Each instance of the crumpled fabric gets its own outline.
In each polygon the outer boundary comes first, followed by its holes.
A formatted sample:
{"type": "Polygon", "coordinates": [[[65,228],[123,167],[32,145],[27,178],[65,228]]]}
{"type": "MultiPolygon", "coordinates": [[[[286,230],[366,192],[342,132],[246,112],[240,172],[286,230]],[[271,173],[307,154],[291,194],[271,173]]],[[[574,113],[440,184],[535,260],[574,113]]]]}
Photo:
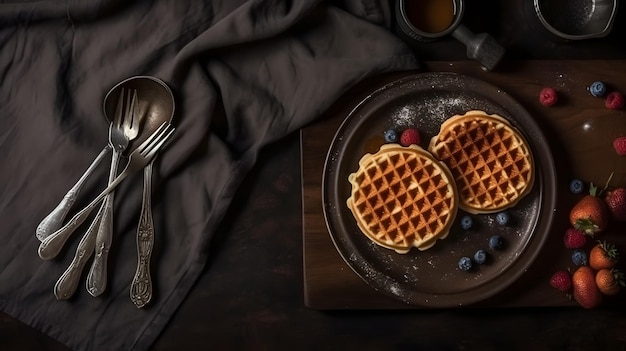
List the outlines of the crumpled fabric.
{"type": "MultiPolygon", "coordinates": [[[[408,47],[391,32],[390,4],[383,0],[306,1],[268,0],[214,0],[208,1],[144,0],[53,0],[0,3],[0,195],[0,309],[75,350],[141,350],[148,349],[192,287],[204,267],[212,237],[241,180],[255,164],[260,148],[315,120],[346,90],[366,77],[383,72],[415,69],[418,62],[408,47]],[[134,75],[151,75],[166,81],[176,98],[175,134],[155,164],[153,203],[156,240],[152,257],[154,296],[149,305],[139,310],[130,302],[129,289],[137,264],[136,231],[141,204],[142,171],[130,176],[116,191],[114,210],[114,237],[109,259],[107,292],[94,299],[85,289],[86,266],[76,293],[70,300],[56,301],[52,288],[71,260],[87,223],[73,234],[58,257],[46,262],[37,256],[36,226],[59,202],[107,142],[108,125],[102,110],[103,97],[118,82],[134,75]]],[[[107,157],[88,181],[72,211],[76,212],[106,187],[109,161],[107,157]]]]}

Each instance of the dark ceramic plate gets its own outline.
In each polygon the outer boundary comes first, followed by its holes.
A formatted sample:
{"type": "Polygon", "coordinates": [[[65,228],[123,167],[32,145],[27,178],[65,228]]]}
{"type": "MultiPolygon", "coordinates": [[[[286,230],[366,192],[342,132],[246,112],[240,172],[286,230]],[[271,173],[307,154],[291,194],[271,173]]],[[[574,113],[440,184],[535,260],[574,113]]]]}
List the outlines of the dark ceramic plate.
{"type": "Polygon", "coordinates": [[[322,184],[324,213],[330,235],[339,253],[350,267],[373,288],[410,304],[429,307],[463,306],[483,300],[506,288],[522,275],[536,258],[545,241],[552,221],[556,200],[556,176],[551,152],[539,126],[523,107],[505,92],[485,82],[453,73],[423,73],[405,77],[380,88],[359,103],[351,112],[339,128],[328,152],[322,184]],[[495,221],[495,215],[473,215],[475,228],[465,232],[460,226],[460,220],[466,213],[459,210],[449,236],[427,251],[412,250],[406,255],[376,245],[361,233],[346,203],[351,191],[347,176],[358,169],[358,161],[367,152],[375,152],[383,142],[382,133],[389,128],[400,130],[414,125],[421,131],[421,146],[426,148],[431,137],[437,134],[442,121],[456,114],[462,114],[470,110],[482,110],[490,114],[496,113],[506,118],[523,133],[531,145],[535,164],[535,180],[532,191],[510,210],[510,223],[504,227],[495,221]],[[471,271],[459,271],[458,262],[462,256],[472,257],[478,249],[486,249],[490,257],[484,265],[475,265],[471,271]],[[495,234],[503,235],[506,246],[500,250],[489,250],[488,239],[495,234]]]}

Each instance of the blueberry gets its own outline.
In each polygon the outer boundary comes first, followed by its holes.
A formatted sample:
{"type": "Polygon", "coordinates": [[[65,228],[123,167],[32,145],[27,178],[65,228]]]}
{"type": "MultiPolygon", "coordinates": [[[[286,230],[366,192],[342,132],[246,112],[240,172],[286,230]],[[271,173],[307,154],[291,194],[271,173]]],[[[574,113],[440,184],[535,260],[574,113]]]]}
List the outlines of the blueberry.
{"type": "Polygon", "coordinates": [[[571,192],[574,194],[581,194],[584,190],[584,184],[581,180],[577,179],[572,179],[569,186],[571,192]]]}
{"type": "Polygon", "coordinates": [[[470,258],[464,256],[463,258],[462,256],[458,263],[458,267],[463,271],[467,271],[471,269],[472,267],[472,262],[470,258]]]}
{"type": "Polygon", "coordinates": [[[498,224],[502,225],[506,225],[509,223],[510,217],[509,213],[505,211],[503,212],[501,212],[496,215],[496,220],[498,224]]]}
{"type": "Polygon", "coordinates": [[[489,246],[491,249],[498,250],[503,248],[504,244],[504,242],[502,236],[498,235],[494,235],[489,238],[489,246]]]}
{"type": "Polygon", "coordinates": [[[606,86],[603,82],[599,81],[594,81],[589,87],[589,92],[595,97],[602,97],[606,92],[606,86]]]}
{"type": "Polygon", "coordinates": [[[398,133],[393,129],[389,129],[384,132],[384,137],[386,142],[392,143],[397,141],[398,139],[398,133]]]}
{"type": "Polygon", "coordinates": [[[581,266],[586,264],[587,262],[587,256],[586,252],[582,249],[577,249],[573,251],[572,255],[572,259],[573,263],[577,266],[581,266]]]}
{"type": "Polygon", "coordinates": [[[476,251],[474,255],[474,261],[478,264],[484,264],[487,258],[487,253],[485,250],[479,249],[481,250],[476,251]]]}
{"type": "Polygon", "coordinates": [[[462,229],[464,230],[468,230],[472,228],[473,224],[473,220],[471,216],[467,215],[466,215],[462,217],[460,223],[462,229]]]}

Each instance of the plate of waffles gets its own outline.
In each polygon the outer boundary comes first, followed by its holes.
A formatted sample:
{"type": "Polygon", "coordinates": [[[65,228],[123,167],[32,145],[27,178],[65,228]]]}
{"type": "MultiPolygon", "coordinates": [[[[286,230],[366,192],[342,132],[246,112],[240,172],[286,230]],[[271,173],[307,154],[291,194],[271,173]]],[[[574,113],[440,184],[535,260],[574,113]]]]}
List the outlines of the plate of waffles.
{"type": "Polygon", "coordinates": [[[323,211],[329,233],[338,252],[351,269],[374,289],[410,305],[437,308],[468,306],[487,299],[507,288],[525,273],[538,255],[546,240],[556,205],[556,173],[550,149],[540,126],[532,115],[512,97],[497,87],[478,79],[454,73],[435,72],[408,75],[376,89],[353,108],[336,132],[327,154],[322,182],[323,211]],[[384,131],[393,130],[398,133],[411,128],[419,129],[420,140],[417,145],[404,146],[384,139],[384,131]],[[482,257],[474,257],[481,250],[482,257]]]}

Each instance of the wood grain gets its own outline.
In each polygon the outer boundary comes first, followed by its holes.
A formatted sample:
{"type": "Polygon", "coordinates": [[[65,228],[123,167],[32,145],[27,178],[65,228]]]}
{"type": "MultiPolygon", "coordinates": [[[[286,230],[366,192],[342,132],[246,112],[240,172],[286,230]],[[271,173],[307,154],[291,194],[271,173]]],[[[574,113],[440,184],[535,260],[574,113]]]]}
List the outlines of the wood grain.
{"type": "MultiPolygon", "coordinates": [[[[525,307],[576,306],[574,302],[548,285],[549,277],[558,269],[574,269],[570,256],[572,252],[563,246],[562,236],[568,225],[567,217],[570,209],[581,196],[572,195],[567,188],[572,177],[604,185],[610,173],[614,173],[611,186],[626,186],[626,157],[617,155],[613,149],[612,142],[617,136],[626,135],[626,110],[611,110],[605,107],[604,99],[593,97],[586,89],[595,80],[605,81],[610,90],[626,92],[626,62],[622,60],[534,60],[507,62],[496,72],[483,71],[472,61],[424,62],[422,72],[454,72],[480,79],[499,87],[521,103],[535,118],[549,141],[557,169],[558,199],[553,227],[538,259],[515,284],[487,300],[474,305],[478,307],[525,307]],[[559,94],[559,103],[552,107],[543,107],[538,100],[538,93],[544,87],[554,87],[559,94]]],[[[322,209],[321,186],[326,153],[337,129],[352,107],[379,86],[413,72],[399,72],[367,80],[348,92],[328,111],[323,119],[301,130],[303,213],[303,248],[305,305],[317,309],[393,309],[414,308],[374,290],[352,271],[339,255],[327,230],[322,209]]],[[[612,223],[608,230],[598,238],[611,240],[626,254],[626,226],[622,223],[612,223]]],[[[604,306],[625,305],[623,291],[617,296],[605,299],[604,306]]]]}

